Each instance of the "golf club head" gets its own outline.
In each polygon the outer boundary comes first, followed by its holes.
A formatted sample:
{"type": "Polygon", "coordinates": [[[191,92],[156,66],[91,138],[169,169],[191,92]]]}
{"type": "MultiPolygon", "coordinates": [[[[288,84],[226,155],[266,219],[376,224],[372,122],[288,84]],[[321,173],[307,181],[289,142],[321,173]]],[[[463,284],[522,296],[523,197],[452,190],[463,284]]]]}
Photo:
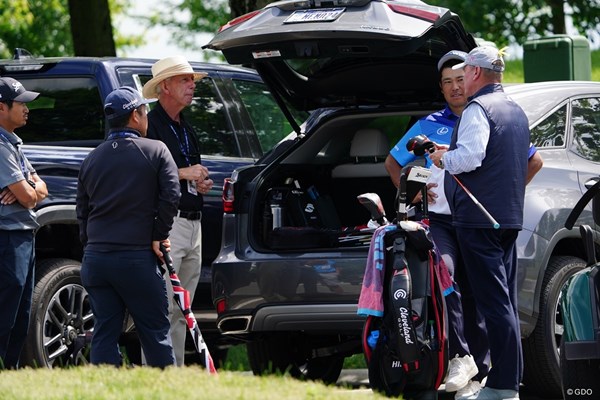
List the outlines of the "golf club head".
{"type": "Polygon", "coordinates": [[[385,212],[380,197],[375,193],[364,193],[356,197],[358,198],[359,203],[366,207],[371,216],[371,219],[377,222],[381,225],[385,224],[385,212]]]}
{"type": "Polygon", "coordinates": [[[406,146],[407,150],[412,153],[416,156],[423,156],[426,152],[430,153],[434,151],[435,147],[434,143],[429,140],[427,136],[423,135],[417,135],[408,140],[406,146]]]}

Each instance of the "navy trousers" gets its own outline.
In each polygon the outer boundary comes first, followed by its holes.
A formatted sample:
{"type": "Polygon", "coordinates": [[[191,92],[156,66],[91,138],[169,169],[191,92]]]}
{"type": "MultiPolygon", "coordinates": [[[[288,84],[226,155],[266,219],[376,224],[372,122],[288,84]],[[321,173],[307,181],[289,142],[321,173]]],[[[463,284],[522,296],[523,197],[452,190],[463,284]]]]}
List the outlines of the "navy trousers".
{"type": "Polygon", "coordinates": [[[12,231],[0,230],[0,369],[5,368],[13,369],[18,367],[20,355],[27,335],[30,317],[34,279],[35,250],[34,237],[34,232],[30,230],[18,230],[12,231]]]}
{"type": "Polygon", "coordinates": [[[517,290],[516,286],[517,264],[516,244],[517,230],[501,230],[455,227],[467,277],[477,305],[477,310],[484,316],[491,357],[491,368],[488,375],[486,386],[497,389],[519,390],[519,385],[522,379],[523,361],[517,303],[517,290]]]}
{"type": "Polygon", "coordinates": [[[453,278],[455,291],[445,298],[449,321],[449,353],[450,359],[457,354],[461,357],[467,354],[472,354],[479,371],[473,379],[481,382],[488,374],[490,362],[487,334],[483,315],[477,312],[474,298],[465,274],[455,229],[452,223],[452,217],[448,215],[430,213],[430,229],[433,239],[441,254],[443,260],[453,278]]]}
{"type": "Polygon", "coordinates": [[[432,237],[453,280],[454,284],[454,291],[445,297],[446,307],[449,320],[449,330],[448,334],[449,348],[449,357],[452,358],[456,355],[462,357],[471,353],[464,334],[464,324],[461,300],[461,294],[455,278],[455,270],[458,265],[459,259],[459,251],[451,220],[451,216],[446,216],[432,213],[429,215],[430,221],[430,230],[432,237]]]}
{"type": "Polygon", "coordinates": [[[174,356],[169,332],[168,305],[166,284],[160,270],[156,256],[150,249],[141,251],[124,251],[106,252],[86,251],[83,259],[81,273],[82,282],[90,297],[92,309],[95,318],[90,361],[94,364],[110,364],[118,366],[122,363],[118,342],[123,326],[126,308],[133,319],[148,365],[162,368],[174,364],[174,356]]]}

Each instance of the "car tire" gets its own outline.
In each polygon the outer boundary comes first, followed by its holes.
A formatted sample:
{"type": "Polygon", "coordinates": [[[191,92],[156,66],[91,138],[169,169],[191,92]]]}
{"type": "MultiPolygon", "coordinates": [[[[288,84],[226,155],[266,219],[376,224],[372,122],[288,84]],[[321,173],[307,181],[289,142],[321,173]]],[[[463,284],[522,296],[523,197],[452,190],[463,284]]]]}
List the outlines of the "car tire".
{"type": "Polygon", "coordinates": [[[82,284],[80,275],[81,263],[75,260],[59,258],[43,260],[36,265],[36,281],[33,292],[29,331],[21,358],[21,364],[37,367],[59,367],[86,364],[89,359],[90,346],[94,320],[88,295],[82,284]]]}
{"type": "Polygon", "coordinates": [[[337,382],[343,367],[344,357],[340,356],[312,357],[312,347],[309,340],[305,336],[281,333],[263,335],[258,339],[246,343],[249,363],[254,374],[256,375],[288,373],[295,378],[313,380],[319,380],[326,384],[333,384],[337,382]]]}
{"type": "Polygon", "coordinates": [[[560,366],[562,385],[562,395],[564,400],[570,400],[581,399],[588,396],[590,397],[597,393],[600,393],[600,382],[598,378],[600,375],[600,359],[580,360],[567,360],[565,356],[564,347],[564,341],[561,341],[560,354],[560,366]]]}
{"type": "Polygon", "coordinates": [[[561,398],[561,379],[558,354],[563,330],[562,312],[560,308],[560,302],[561,290],[566,282],[571,276],[585,267],[585,261],[577,257],[569,256],[555,256],[550,258],[544,277],[540,299],[540,310],[535,329],[527,338],[523,339],[524,370],[523,383],[528,393],[534,393],[541,398],[561,398]]]}

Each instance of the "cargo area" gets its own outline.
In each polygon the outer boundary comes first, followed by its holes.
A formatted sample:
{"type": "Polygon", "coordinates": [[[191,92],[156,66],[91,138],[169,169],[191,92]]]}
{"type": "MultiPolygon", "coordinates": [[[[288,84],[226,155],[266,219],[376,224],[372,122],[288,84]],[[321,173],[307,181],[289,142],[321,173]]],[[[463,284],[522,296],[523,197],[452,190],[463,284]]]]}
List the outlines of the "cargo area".
{"type": "Polygon", "coordinates": [[[330,249],[354,247],[368,248],[373,231],[367,227],[371,214],[358,200],[357,196],[366,193],[376,193],[380,198],[389,221],[396,217],[395,199],[397,192],[385,168],[385,161],[390,149],[419,116],[412,114],[404,113],[400,115],[375,115],[368,118],[339,118],[331,123],[325,123],[321,129],[325,132],[304,139],[304,143],[285,157],[276,169],[264,172],[262,182],[256,196],[256,206],[252,208],[251,225],[264,248],[279,251],[305,249],[330,249]]]}

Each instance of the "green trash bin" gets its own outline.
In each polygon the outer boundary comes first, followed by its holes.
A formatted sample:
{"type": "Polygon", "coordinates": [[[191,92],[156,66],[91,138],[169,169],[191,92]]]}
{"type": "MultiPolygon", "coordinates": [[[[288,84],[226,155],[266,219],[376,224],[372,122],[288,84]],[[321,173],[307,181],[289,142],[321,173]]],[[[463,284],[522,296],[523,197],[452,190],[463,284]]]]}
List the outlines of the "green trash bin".
{"type": "Polygon", "coordinates": [[[591,80],[591,61],[590,46],[587,38],[582,36],[560,35],[556,35],[538,39],[525,41],[523,58],[524,78],[524,82],[533,82],[563,80],[591,80]]]}

